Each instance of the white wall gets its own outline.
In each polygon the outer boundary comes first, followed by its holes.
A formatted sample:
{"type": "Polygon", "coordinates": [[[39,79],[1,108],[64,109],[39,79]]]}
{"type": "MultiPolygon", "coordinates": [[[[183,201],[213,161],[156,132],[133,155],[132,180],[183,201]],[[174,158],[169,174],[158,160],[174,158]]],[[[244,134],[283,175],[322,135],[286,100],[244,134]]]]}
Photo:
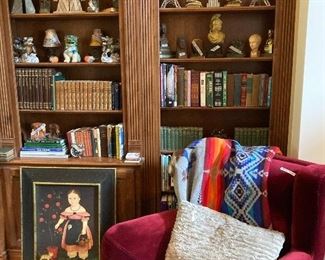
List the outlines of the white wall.
{"type": "Polygon", "coordinates": [[[325,163],[325,14],[325,0],[297,0],[296,26],[293,75],[293,87],[289,130],[288,155],[294,157],[320,163],[325,163]]]}

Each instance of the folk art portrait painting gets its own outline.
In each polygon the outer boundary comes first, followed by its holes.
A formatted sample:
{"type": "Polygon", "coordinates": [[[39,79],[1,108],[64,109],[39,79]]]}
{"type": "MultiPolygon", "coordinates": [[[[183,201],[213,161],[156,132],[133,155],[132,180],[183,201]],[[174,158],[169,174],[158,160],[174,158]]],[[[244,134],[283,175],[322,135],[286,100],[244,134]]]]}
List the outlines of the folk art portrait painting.
{"type": "Polygon", "coordinates": [[[100,259],[100,241],[103,234],[109,226],[115,223],[115,169],[98,169],[52,168],[45,169],[37,168],[23,168],[21,172],[22,197],[23,201],[22,210],[22,237],[23,259],[37,259],[35,260],[56,259],[100,259]],[[33,233],[33,239],[30,237],[33,233]]]}

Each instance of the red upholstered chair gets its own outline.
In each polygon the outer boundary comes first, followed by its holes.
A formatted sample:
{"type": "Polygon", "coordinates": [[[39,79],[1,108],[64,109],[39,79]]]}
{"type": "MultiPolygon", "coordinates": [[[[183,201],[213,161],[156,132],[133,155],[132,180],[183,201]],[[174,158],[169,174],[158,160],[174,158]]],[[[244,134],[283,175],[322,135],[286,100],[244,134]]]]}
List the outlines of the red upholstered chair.
{"type": "MultiPolygon", "coordinates": [[[[303,260],[307,259],[324,260],[325,244],[325,166],[318,165],[281,156],[278,156],[272,160],[268,182],[269,200],[273,229],[284,232],[286,239],[281,255],[281,260],[303,260]],[[295,178],[279,169],[284,167],[296,173],[295,178]]],[[[142,260],[164,259],[165,254],[169,241],[174,222],[176,217],[176,210],[149,215],[139,218],[114,225],[106,232],[103,238],[101,251],[103,260],[113,259],[118,260],[128,259],[137,260],[142,260]]]]}

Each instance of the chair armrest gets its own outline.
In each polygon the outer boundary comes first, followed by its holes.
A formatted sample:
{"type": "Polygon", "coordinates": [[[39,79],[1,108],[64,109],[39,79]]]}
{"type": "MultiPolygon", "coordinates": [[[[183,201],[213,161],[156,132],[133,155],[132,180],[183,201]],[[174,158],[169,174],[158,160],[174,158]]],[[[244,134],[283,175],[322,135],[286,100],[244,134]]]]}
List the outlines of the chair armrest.
{"type": "Polygon", "coordinates": [[[127,260],[144,259],[148,260],[159,259],[164,259],[171,234],[176,217],[176,210],[169,211],[158,213],[119,223],[108,229],[104,235],[102,242],[101,249],[102,258],[106,260],[112,259],[127,260]]]}
{"type": "Polygon", "coordinates": [[[312,259],[311,255],[308,254],[304,252],[300,251],[293,251],[289,252],[278,260],[312,260],[312,259]]]}

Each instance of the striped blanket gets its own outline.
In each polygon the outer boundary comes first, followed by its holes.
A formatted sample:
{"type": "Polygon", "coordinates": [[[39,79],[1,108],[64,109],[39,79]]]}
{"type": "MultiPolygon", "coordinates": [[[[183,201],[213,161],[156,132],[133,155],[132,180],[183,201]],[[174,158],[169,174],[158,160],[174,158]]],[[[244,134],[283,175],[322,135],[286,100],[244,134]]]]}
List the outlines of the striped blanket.
{"type": "Polygon", "coordinates": [[[175,192],[179,201],[184,200],[203,205],[215,210],[223,212],[249,224],[264,227],[270,227],[270,219],[267,195],[267,182],[268,172],[271,160],[275,154],[272,148],[264,146],[260,146],[244,147],[234,140],[211,137],[195,141],[185,149],[175,164],[174,178],[175,192]]]}

